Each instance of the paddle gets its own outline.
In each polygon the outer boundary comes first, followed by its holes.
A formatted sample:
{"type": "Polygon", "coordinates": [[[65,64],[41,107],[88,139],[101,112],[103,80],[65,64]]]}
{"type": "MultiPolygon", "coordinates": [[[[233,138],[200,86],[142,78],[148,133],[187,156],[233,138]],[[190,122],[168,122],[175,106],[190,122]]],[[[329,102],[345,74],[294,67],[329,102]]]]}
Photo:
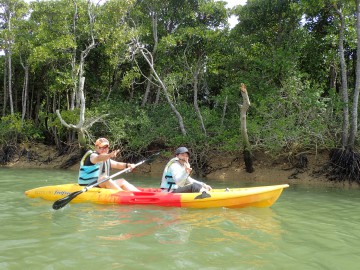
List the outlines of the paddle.
{"type": "MultiPolygon", "coordinates": [[[[123,173],[130,171],[132,168],[129,167],[114,174],[110,176],[99,182],[96,182],[87,186],[85,186],[82,190],[74,192],[70,194],[65,197],[55,201],[52,207],[55,210],[62,208],[66,205],[72,200],[79,195],[87,191],[97,185],[105,182],[123,173]]],[[[153,161],[160,153],[161,152],[159,152],[152,155],[145,160],[142,161],[134,165],[136,167],[144,163],[149,163],[153,161]]]]}

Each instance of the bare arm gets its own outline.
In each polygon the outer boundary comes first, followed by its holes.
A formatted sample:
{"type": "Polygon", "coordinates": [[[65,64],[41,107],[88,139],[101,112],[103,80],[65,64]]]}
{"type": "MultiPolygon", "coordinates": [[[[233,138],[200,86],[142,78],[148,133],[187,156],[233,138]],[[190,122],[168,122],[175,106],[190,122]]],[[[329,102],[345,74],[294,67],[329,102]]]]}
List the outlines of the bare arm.
{"type": "Polygon", "coordinates": [[[92,154],[90,157],[90,161],[94,164],[106,161],[107,160],[116,157],[116,156],[120,150],[116,150],[110,153],[105,153],[98,155],[100,154],[92,154]]]}
{"type": "Polygon", "coordinates": [[[188,163],[188,158],[187,161],[186,159],[184,163],[185,171],[190,175],[187,177],[187,181],[192,184],[193,183],[197,183],[203,186],[205,189],[210,190],[212,189],[212,187],[203,182],[196,180],[191,177],[190,176],[192,169],[189,162],[188,163]]]}
{"type": "Polygon", "coordinates": [[[191,177],[190,176],[191,170],[192,170],[189,163],[187,162],[186,161],[184,165],[178,164],[180,163],[175,163],[170,166],[170,168],[172,171],[173,179],[175,183],[179,186],[183,186],[187,183],[197,183],[201,185],[208,190],[212,190],[211,186],[207,185],[204,183],[200,181],[196,180],[191,177]]]}
{"type": "Polygon", "coordinates": [[[98,154],[93,154],[90,156],[90,160],[93,164],[103,162],[108,160],[109,158],[110,160],[112,169],[113,168],[118,169],[122,169],[131,168],[131,172],[135,167],[135,164],[122,162],[118,162],[112,159],[112,158],[116,157],[120,150],[115,150],[110,153],[98,154]]]}
{"type": "Polygon", "coordinates": [[[133,168],[132,167],[132,165],[135,165],[133,164],[121,162],[118,162],[114,160],[110,160],[111,164],[112,169],[113,168],[120,169],[125,169],[129,167],[133,168]]]}

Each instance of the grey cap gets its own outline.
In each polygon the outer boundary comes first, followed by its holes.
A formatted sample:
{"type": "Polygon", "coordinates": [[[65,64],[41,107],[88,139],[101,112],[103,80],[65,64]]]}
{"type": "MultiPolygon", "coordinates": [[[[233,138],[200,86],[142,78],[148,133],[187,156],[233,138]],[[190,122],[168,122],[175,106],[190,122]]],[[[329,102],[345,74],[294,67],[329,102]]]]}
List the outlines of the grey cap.
{"type": "Polygon", "coordinates": [[[190,154],[189,150],[185,147],[179,147],[176,151],[175,153],[176,155],[184,153],[188,153],[190,156],[190,154]]]}

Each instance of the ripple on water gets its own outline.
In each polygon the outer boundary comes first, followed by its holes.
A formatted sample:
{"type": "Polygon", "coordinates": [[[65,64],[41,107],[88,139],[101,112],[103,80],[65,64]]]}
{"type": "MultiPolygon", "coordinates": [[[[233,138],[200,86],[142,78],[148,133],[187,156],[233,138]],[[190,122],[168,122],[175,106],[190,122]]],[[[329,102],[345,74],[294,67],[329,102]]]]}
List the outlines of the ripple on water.
{"type": "MultiPolygon", "coordinates": [[[[0,269],[22,269],[26,267],[32,269],[186,269],[302,269],[358,269],[352,263],[360,260],[357,250],[360,249],[360,234],[359,230],[360,218],[357,214],[360,204],[357,191],[299,187],[286,189],[278,201],[272,208],[258,209],[206,209],[202,210],[152,207],[137,207],[84,204],[71,204],[57,211],[51,210],[52,202],[30,199],[24,196],[23,192],[28,189],[43,185],[68,182],[71,177],[76,178],[76,172],[29,170],[31,171],[16,171],[8,170],[1,175],[6,179],[1,182],[2,195],[0,199],[0,220],[3,232],[0,236],[0,269]]],[[[158,179],[148,180],[138,183],[150,186],[158,183],[158,179]]]]}

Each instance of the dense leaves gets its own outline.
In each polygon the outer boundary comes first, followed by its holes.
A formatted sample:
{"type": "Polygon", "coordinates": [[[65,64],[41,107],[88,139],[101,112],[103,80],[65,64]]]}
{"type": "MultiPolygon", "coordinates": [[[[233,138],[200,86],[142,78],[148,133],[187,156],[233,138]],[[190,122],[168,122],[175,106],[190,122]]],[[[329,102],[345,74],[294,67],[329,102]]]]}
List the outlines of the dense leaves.
{"type": "Polygon", "coordinates": [[[346,23],[344,45],[347,67],[349,94],[353,92],[355,81],[356,52],[355,5],[352,1],[308,1],[285,0],[280,1],[248,0],[246,5],[227,10],[223,1],[206,0],[120,1],[115,0],[90,2],[83,0],[32,1],[29,6],[18,0],[0,1],[1,48],[6,55],[0,55],[0,101],[3,116],[0,128],[0,142],[46,139],[61,147],[76,142],[74,131],[63,126],[54,112],[61,109],[63,118],[70,123],[77,123],[80,113],[75,90],[79,85],[79,55],[94,39],[95,45],[85,59],[83,73],[85,80],[84,93],[86,102],[85,133],[89,146],[97,136],[107,136],[118,146],[134,154],[158,148],[170,151],[181,144],[193,149],[197,169],[205,173],[209,170],[206,155],[212,151],[230,151],[241,154],[240,119],[239,106],[242,102],[238,87],[242,82],[247,85],[251,106],[248,112],[248,133],[252,147],[276,154],[283,152],[296,153],[307,149],[336,147],[341,139],[342,101],[339,91],[341,84],[338,50],[339,20],[335,10],[342,8],[346,23]],[[146,59],[133,48],[134,40],[138,46],[136,50],[143,48],[152,62],[153,71],[146,59]],[[238,24],[230,30],[227,20],[231,13],[239,18],[238,24]],[[187,134],[182,134],[174,110],[181,114],[187,134]],[[26,66],[29,68],[27,92],[24,87],[26,66]],[[13,63],[9,69],[9,52],[13,63]],[[155,70],[163,86],[154,75],[155,70]],[[13,77],[8,77],[11,70],[13,77]]]}

